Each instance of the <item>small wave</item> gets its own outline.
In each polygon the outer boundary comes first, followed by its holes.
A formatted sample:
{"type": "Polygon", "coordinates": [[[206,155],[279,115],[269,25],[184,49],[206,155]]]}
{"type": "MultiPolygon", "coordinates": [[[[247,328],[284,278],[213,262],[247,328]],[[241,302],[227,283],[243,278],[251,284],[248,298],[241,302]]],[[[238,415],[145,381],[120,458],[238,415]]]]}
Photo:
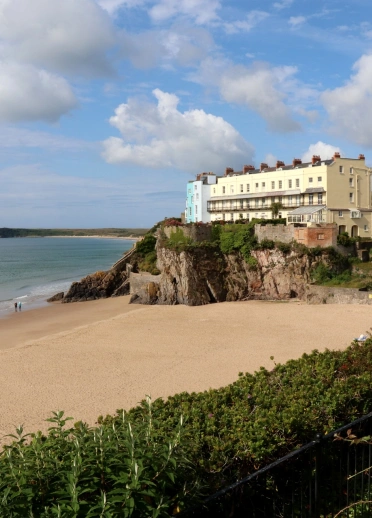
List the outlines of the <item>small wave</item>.
{"type": "Polygon", "coordinates": [[[32,287],[29,285],[25,285],[20,287],[19,286],[18,291],[19,291],[32,287]]]}
{"type": "Polygon", "coordinates": [[[22,295],[24,296],[19,296],[15,298],[17,299],[22,299],[27,298],[30,296],[28,295],[22,295]]]}

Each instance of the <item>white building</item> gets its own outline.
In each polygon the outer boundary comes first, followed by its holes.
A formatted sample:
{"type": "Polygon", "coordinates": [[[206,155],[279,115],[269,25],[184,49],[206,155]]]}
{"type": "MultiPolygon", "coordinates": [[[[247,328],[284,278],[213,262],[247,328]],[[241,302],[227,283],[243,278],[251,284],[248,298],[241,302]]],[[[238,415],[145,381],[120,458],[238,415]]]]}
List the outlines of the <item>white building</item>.
{"type": "Polygon", "coordinates": [[[195,181],[189,181],[187,185],[187,191],[185,219],[186,223],[205,222],[211,222],[211,215],[208,211],[208,201],[210,200],[211,192],[210,186],[217,184],[217,178],[214,173],[208,172],[210,173],[202,173],[198,174],[195,181]]]}

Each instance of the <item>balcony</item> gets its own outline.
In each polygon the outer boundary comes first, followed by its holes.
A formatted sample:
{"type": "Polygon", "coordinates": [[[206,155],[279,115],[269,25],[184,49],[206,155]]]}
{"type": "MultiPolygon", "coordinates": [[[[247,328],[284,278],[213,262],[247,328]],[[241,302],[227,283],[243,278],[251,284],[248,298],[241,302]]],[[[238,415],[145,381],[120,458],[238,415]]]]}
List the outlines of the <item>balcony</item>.
{"type": "MultiPolygon", "coordinates": [[[[237,212],[265,210],[270,210],[272,203],[261,204],[257,206],[251,203],[248,207],[246,204],[240,205],[240,203],[232,202],[223,206],[219,204],[213,205],[214,202],[208,202],[207,210],[211,213],[220,212],[237,212]]],[[[296,203],[295,202],[289,203],[282,202],[282,206],[284,210],[290,209],[294,209],[301,206],[313,206],[322,205],[326,202],[320,201],[317,203],[313,202],[313,203],[306,202],[296,203]]]]}

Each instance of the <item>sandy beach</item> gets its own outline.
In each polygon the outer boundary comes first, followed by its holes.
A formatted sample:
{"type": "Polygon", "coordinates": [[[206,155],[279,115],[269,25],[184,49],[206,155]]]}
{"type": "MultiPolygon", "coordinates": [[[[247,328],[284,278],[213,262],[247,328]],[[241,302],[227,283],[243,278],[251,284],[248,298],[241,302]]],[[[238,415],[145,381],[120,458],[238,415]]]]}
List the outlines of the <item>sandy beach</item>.
{"type": "Polygon", "coordinates": [[[149,394],[154,398],[168,396],[181,391],[200,391],[225,385],[235,380],[240,371],[253,372],[262,365],[269,368],[273,366],[272,355],[277,363],[298,357],[316,348],[320,350],[345,348],[355,338],[371,328],[371,306],[353,305],[331,305],[309,306],[301,303],[267,302],[255,301],[217,304],[199,307],[129,305],[129,296],[111,299],[73,304],[56,304],[43,308],[16,313],[0,320],[0,435],[12,432],[14,425],[24,424],[27,431],[45,430],[48,424],[44,422],[52,410],[62,409],[70,416],[94,424],[98,416],[114,412],[119,408],[129,408],[149,394]]]}

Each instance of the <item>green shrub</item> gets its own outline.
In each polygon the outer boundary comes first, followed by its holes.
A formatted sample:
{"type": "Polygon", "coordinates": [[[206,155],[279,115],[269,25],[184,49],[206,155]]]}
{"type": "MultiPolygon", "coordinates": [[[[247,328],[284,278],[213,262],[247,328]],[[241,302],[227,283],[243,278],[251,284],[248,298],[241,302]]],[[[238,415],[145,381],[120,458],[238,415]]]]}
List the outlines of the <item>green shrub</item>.
{"type": "Polygon", "coordinates": [[[286,254],[290,252],[292,248],[290,243],[279,242],[275,242],[276,247],[283,253],[286,254]]]}
{"type": "Polygon", "coordinates": [[[337,244],[347,247],[351,246],[356,243],[356,239],[349,236],[349,235],[347,232],[343,232],[337,236],[337,244]]]}
{"type": "Polygon", "coordinates": [[[183,250],[185,246],[193,244],[193,240],[189,237],[185,236],[185,235],[182,228],[181,227],[177,227],[170,235],[170,236],[167,242],[167,246],[171,248],[173,248],[179,251],[183,250]]]}
{"type": "Polygon", "coordinates": [[[0,516],[19,518],[33,517],[42,518],[52,517],[75,518],[100,517],[168,517],[180,508],[190,504],[199,492],[197,478],[189,462],[185,459],[182,446],[183,419],[179,418],[171,433],[165,435],[152,411],[149,397],[142,405],[142,417],[133,421],[126,412],[120,412],[113,423],[92,428],[81,422],[76,424],[74,428],[65,429],[66,420],[62,412],[54,413],[47,437],[40,434],[24,435],[21,426],[12,437],[16,440],[9,446],[5,446],[0,458],[0,516]]]}
{"type": "Polygon", "coordinates": [[[256,246],[263,250],[267,249],[271,249],[275,248],[275,243],[273,240],[267,239],[266,238],[264,239],[256,246]]]}
{"type": "Polygon", "coordinates": [[[143,260],[139,262],[138,267],[140,271],[147,272],[151,274],[156,275],[160,274],[160,272],[158,268],[157,267],[157,255],[155,249],[154,251],[150,252],[145,256],[143,260]]]}
{"type": "Polygon", "coordinates": [[[156,239],[154,235],[148,234],[147,233],[144,238],[136,243],[136,252],[144,257],[149,253],[155,251],[156,239]]]}

